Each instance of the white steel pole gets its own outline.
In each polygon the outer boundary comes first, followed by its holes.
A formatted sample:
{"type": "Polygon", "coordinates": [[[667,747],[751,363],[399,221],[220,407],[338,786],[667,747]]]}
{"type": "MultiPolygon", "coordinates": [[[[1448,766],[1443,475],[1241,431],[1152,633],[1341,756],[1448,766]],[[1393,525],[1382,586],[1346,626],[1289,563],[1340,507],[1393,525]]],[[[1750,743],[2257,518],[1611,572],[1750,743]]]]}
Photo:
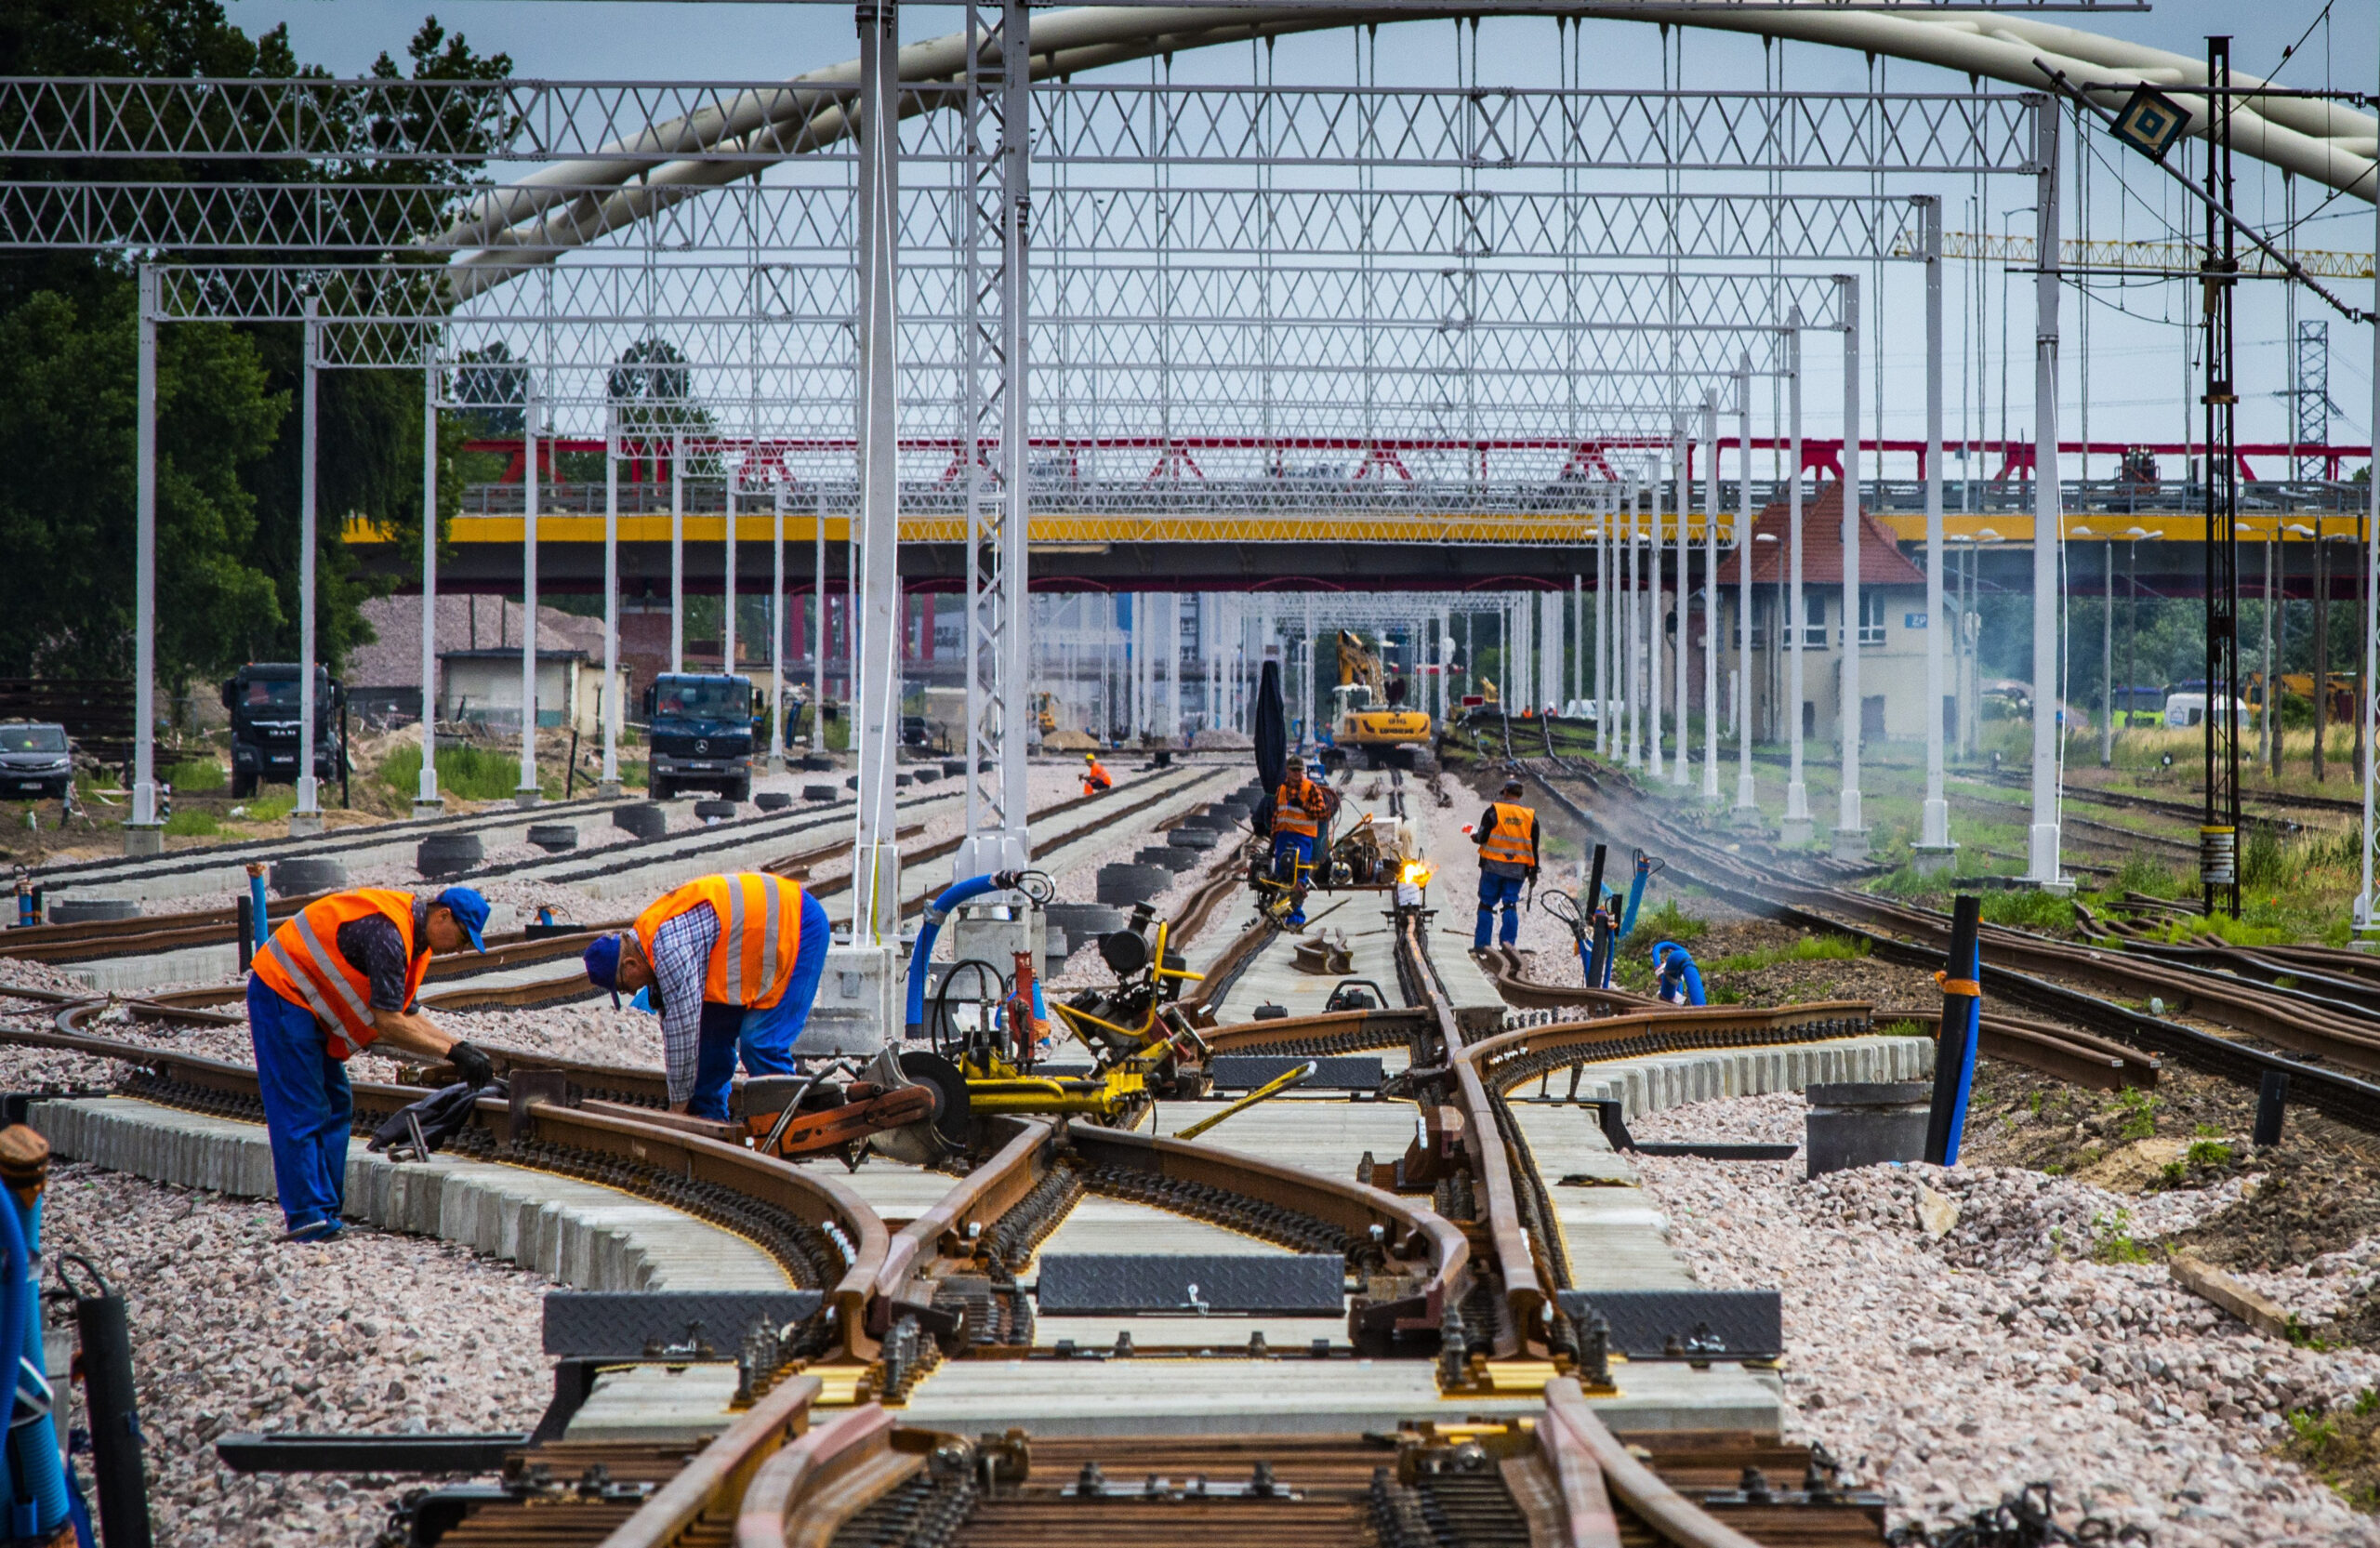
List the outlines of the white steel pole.
{"type": "MultiPolygon", "coordinates": [[[[1645,661],[1646,680],[1646,768],[1651,778],[1663,777],[1662,734],[1661,610],[1663,520],[1658,462],[1647,471],[1648,536],[1643,602],[1646,641],[1645,661]]],[[[1685,475],[1682,456],[1676,456],[1675,481],[1682,483],[1685,475]]]]}
{"type": "MultiPolygon", "coordinates": [[[[2370,503],[2367,516],[2364,639],[2365,657],[2362,707],[2364,752],[2360,885],[2354,909],[2354,925],[2360,933],[2380,928],[2374,917],[2373,875],[2373,819],[2375,801],[2375,764],[2380,762],[2379,721],[2375,721],[2375,700],[2380,700],[2380,322],[2375,320],[2373,337],[2373,453],[2366,488],[2370,503]]],[[[2373,174],[2375,243],[2380,243],[2380,160],[2375,160],[2373,174]]],[[[2266,710],[2268,724],[2278,702],[2268,664],[2267,672],[2266,710]]],[[[2375,266],[2373,315],[2380,320],[2380,266],[2375,266]]],[[[2269,619],[2271,587],[2268,584],[2265,612],[2269,619]]]]}
{"type": "MultiPolygon", "coordinates": [[[[1703,593],[1705,602],[1704,671],[1705,741],[1701,791],[1706,801],[1715,804],[1719,798],[1718,768],[1721,740],[1718,663],[1722,650],[1719,633],[1717,571],[1720,484],[1717,395],[1714,389],[1706,389],[1704,396],[1703,430],[1710,464],[1706,474],[1703,593]]],[[[1682,603],[1680,610],[1682,647],[1687,633],[1687,608],[1682,603]]]]}
{"type": "Polygon", "coordinates": [[[1858,395],[1858,296],[1857,276],[1838,276],[1844,328],[1844,406],[1842,545],[1844,569],[1841,673],[1838,710],[1842,764],[1842,786],[1834,849],[1837,855],[1860,856],[1866,853],[1866,832],[1859,784],[1859,756],[1864,716],[1861,694],[1859,635],[1863,615],[1860,587],[1860,536],[1858,395]]]}
{"type": "Polygon", "coordinates": [[[1789,846],[1807,843],[1814,834],[1814,821],[1809,811],[1804,762],[1805,646],[1806,630],[1804,587],[1804,521],[1802,482],[1803,455],[1801,312],[1797,306],[1789,313],[1787,340],[1789,350],[1788,581],[1789,673],[1785,715],[1789,734],[1789,778],[1786,807],[1780,836],[1789,846]]]}
{"type": "Polygon", "coordinates": [[[670,471],[670,672],[674,675],[683,673],[683,485],[684,437],[681,431],[672,436],[670,471]]]}
{"type": "Polygon", "coordinates": [[[1627,493],[1628,515],[1623,556],[1622,622],[1621,642],[1625,657],[1623,678],[1623,709],[1626,725],[1626,761],[1633,770],[1642,768],[1644,676],[1640,641],[1639,559],[1642,491],[1633,479],[1627,493]]]}
{"type": "Polygon", "coordinates": [[[826,508],[823,491],[813,494],[813,588],[811,602],[812,623],[813,690],[810,727],[810,748],[813,754],[825,754],[824,712],[826,702],[826,508]]]}
{"type": "MultiPolygon", "coordinates": [[[[622,708],[618,683],[619,624],[618,536],[618,504],[619,415],[616,404],[607,408],[605,444],[606,501],[604,527],[604,642],[602,674],[599,695],[603,748],[598,795],[609,800],[622,794],[618,758],[618,736],[622,708]]],[[[570,704],[565,710],[575,723],[577,705],[570,704]]]]}
{"type": "Polygon", "coordinates": [[[1752,664],[1750,642],[1753,591],[1753,518],[1751,496],[1752,359],[1748,350],[1740,359],[1737,381],[1739,456],[1739,479],[1735,552],[1739,568],[1737,614],[1737,697],[1739,769],[1734,806],[1737,816],[1757,822],[1759,815],[1752,755],[1752,664]]]}
{"type": "Polygon", "coordinates": [[[898,402],[897,339],[899,26],[897,0],[862,0],[857,14],[862,38],[862,138],[859,239],[862,246],[861,459],[863,471],[856,585],[858,640],[852,722],[859,778],[853,945],[881,948],[897,947],[901,899],[893,783],[898,707],[898,402]]]}
{"type": "MultiPolygon", "coordinates": [[[[536,757],[536,574],[539,484],[537,465],[541,392],[533,380],[524,401],[524,491],[522,671],[521,717],[520,783],[515,795],[516,807],[528,808],[537,805],[540,798],[536,757]]],[[[499,619],[504,601],[499,597],[499,619]]]]}
{"type": "Polygon", "coordinates": [[[1674,681],[1676,746],[1672,771],[1672,783],[1684,787],[1692,778],[1688,680],[1689,654],[1688,603],[1688,566],[1691,553],[1687,521],[1695,499],[1691,471],[1692,425],[1683,412],[1674,417],[1674,474],[1673,484],[1675,526],[1674,633],[1656,606],[1655,642],[1669,639],[1674,681]]]}
{"type": "Polygon", "coordinates": [[[1926,695],[1924,718],[1926,741],[1926,782],[1917,849],[1922,856],[1930,852],[1937,864],[1946,862],[1953,850],[1948,828],[1942,705],[1946,682],[1944,574],[1945,555],[1943,482],[1944,352],[1942,213],[1939,196],[1924,195],[1918,200],[1924,224],[1926,374],[1926,434],[1924,488],[1926,529],[1926,695]]]}
{"type": "Polygon", "coordinates": [[[771,774],[782,774],[786,769],[786,744],[784,734],[784,648],[787,636],[786,609],[787,594],[785,559],[785,484],[781,477],[773,480],[773,585],[769,613],[771,636],[770,652],[771,675],[770,743],[767,769],[771,774]]]}
{"type": "Polygon", "coordinates": [[[2061,232],[2057,169],[2059,107],[2044,99],[2034,103],[2037,175],[2036,370],[2035,374],[2036,459],[2034,486],[2032,817],[2027,879],[2037,886],[2063,889],[2060,846],[2058,695],[2060,498],[2057,432],[2059,271],[2057,258],[2061,232]]]}
{"type": "Polygon", "coordinates": [[[736,641],[738,488],[743,476],[744,464],[724,465],[724,519],[723,577],[721,673],[732,675],[735,672],[736,641]]]}
{"type": "Polygon", "coordinates": [[[424,383],[422,587],[420,623],[420,766],[414,805],[416,816],[432,815],[443,808],[436,775],[437,597],[438,485],[438,449],[441,372],[434,355],[426,351],[424,383]]]}
{"type": "Polygon", "coordinates": [[[157,822],[154,759],[156,431],[157,404],[157,274],[152,265],[143,262],[138,272],[136,482],[136,585],[134,776],[131,823],[126,827],[124,843],[127,855],[163,853],[163,832],[157,822]]]}
{"type": "Polygon", "coordinates": [[[323,831],[314,761],[319,710],[314,693],[318,524],[317,515],[319,298],[310,293],[304,302],[300,443],[299,695],[300,717],[296,781],[296,801],[288,828],[293,837],[323,831]]]}

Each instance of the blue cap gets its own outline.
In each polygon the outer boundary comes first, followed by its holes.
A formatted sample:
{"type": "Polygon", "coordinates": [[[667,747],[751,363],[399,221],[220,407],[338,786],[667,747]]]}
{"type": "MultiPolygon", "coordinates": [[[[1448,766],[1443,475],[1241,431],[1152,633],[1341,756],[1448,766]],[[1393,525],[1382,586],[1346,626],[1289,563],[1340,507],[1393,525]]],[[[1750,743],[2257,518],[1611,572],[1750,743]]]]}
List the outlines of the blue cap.
{"type": "Polygon", "coordinates": [[[474,950],[483,953],[485,949],[483,933],[490,917],[490,906],[481,893],[467,887],[451,887],[442,892],[432,900],[433,906],[445,907],[463,930],[474,950]]]}
{"type": "Polygon", "coordinates": [[[608,933],[600,936],[588,946],[582,956],[586,975],[595,986],[611,992],[613,1006],[616,1010],[621,1004],[617,989],[617,977],[622,938],[615,933],[608,933]]]}

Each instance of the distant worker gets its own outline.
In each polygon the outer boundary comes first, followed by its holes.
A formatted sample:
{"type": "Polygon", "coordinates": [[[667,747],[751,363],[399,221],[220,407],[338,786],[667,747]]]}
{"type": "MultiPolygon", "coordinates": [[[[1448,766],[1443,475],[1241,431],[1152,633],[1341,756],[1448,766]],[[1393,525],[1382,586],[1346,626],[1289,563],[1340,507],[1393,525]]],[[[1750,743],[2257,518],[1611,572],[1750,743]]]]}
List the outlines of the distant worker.
{"type": "Polygon", "coordinates": [[[695,879],[665,894],[637,916],[628,931],[601,935],[583,954],[588,979],[615,997],[645,989],[662,1019],[668,1093],[671,1110],[719,1121],[728,1118],[728,1091],[739,1058],[749,1075],[790,1075],[793,1052],[820,986],[831,936],[827,917],[819,903],[796,881],[762,873],[740,872],[695,879]]]}
{"type": "Polygon", "coordinates": [[[1087,797],[1110,789],[1114,784],[1113,778],[1100,762],[1095,752],[1085,752],[1085,768],[1082,774],[1082,794],[1087,797]]]}
{"type": "Polygon", "coordinates": [[[1524,788],[1517,778],[1504,781],[1498,800],[1487,808],[1473,832],[1473,840],[1480,849],[1480,880],[1474,951],[1484,951],[1488,947],[1493,911],[1501,905],[1502,915],[1500,941],[1505,946],[1516,944],[1518,932],[1518,907],[1524,883],[1534,885],[1539,869],[1538,827],[1535,811],[1518,801],[1524,788]]]}
{"type": "MultiPolygon", "coordinates": [[[[1325,773],[1317,764],[1310,771],[1301,761],[1291,761],[1275,794],[1272,821],[1274,879],[1293,887],[1306,881],[1314,867],[1322,828],[1336,810],[1337,799],[1325,783],[1315,776],[1325,773]]],[[[1305,921],[1302,898],[1283,921],[1290,928],[1302,928],[1305,921]]]]}
{"type": "Polygon", "coordinates": [[[439,1030],[419,1010],[417,995],[432,953],[482,950],[490,906],[476,890],[454,886],[426,899],[397,890],[360,889],[332,894],[308,906],[276,930],[254,959],[247,992],[248,1016],[286,1241],[327,1242],[339,1237],[352,1099],[345,1061],[374,1043],[425,1063],[445,1060],[474,1088],[494,1078],[486,1053],[439,1030]]]}

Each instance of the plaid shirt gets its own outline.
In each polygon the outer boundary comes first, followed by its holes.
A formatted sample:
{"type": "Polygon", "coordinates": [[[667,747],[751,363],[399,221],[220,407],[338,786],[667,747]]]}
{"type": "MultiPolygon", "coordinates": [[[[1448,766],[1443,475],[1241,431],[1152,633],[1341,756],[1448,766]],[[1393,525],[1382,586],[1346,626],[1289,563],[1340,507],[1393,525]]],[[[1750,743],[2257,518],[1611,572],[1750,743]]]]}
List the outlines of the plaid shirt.
{"type": "Polygon", "coordinates": [[[690,1100],[697,1067],[705,985],[709,959],[720,939],[721,925],[715,909],[704,903],[663,923],[655,932],[651,964],[654,974],[654,998],[661,1008],[668,1090],[673,1105],[690,1100]]]}

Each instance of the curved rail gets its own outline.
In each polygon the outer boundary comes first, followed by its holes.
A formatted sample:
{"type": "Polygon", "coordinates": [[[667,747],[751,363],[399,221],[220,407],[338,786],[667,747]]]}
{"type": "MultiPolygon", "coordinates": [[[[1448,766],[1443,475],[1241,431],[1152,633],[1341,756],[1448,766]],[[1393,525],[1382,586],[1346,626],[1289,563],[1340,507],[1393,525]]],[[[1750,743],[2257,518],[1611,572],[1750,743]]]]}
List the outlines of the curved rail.
{"type": "Polygon", "coordinates": [[[741,1499],[760,1469],[800,1432],[811,1406],[823,1389],[817,1377],[801,1376],[781,1383],[700,1451],[602,1541],[603,1548],[669,1548],[683,1541],[721,1503],[741,1499]]]}
{"type": "Polygon", "coordinates": [[[1019,1122],[1018,1131],[998,1152],[961,1179],[933,1206],[892,1236],[872,1288],[871,1330],[879,1335],[887,1330],[902,1303],[916,1304],[911,1287],[930,1272],[935,1258],[963,1251],[971,1238],[970,1226],[987,1228],[1025,1198],[1055,1165],[1055,1131],[1051,1122],[1037,1119],[1019,1122]]]}
{"type": "Polygon", "coordinates": [[[1498,1034],[1471,1046],[1462,1056],[1497,1092],[1507,1092],[1549,1070],[1575,1064],[1625,1059],[1690,1050],[1752,1047],[1809,1042],[1872,1033],[1873,1009],[1865,1001],[1829,1001],[1772,1008],[1720,1007],[1668,1007],[1580,1022],[1553,1024],[1498,1034]]]}

